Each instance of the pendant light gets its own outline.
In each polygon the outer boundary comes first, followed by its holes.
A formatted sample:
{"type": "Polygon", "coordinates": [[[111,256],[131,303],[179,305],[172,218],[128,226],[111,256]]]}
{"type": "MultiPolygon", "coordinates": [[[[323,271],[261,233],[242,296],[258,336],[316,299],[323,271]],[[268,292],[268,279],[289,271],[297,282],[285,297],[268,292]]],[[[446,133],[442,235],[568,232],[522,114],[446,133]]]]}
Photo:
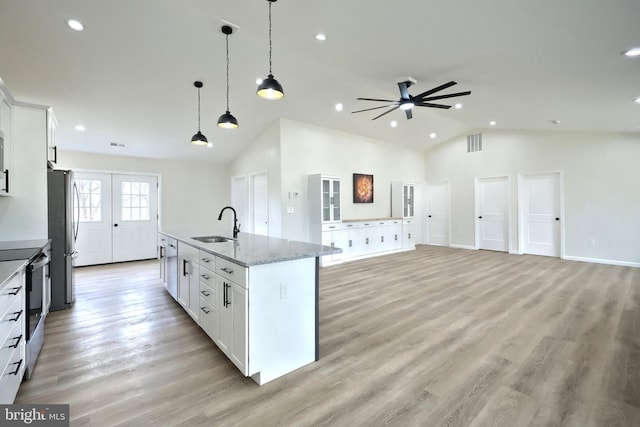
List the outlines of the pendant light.
{"type": "Polygon", "coordinates": [[[272,32],[271,3],[278,0],[267,0],[269,4],[269,76],[258,85],[257,94],[261,97],[270,100],[279,100],[285,95],[282,87],[278,81],[274,77],[272,73],[272,32]]]}
{"type": "Polygon", "coordinates": [[[222,34],[223,32],[226,36],[226,112],[220,116],[217,123],[218,127],[229,129],[234,129],[238,127],[238,122],[236,118],[230,113],[229,108],[229,35],[231,35],[233,31],[232,26],[225,25],[221,27],[222,34]]]}
{"type": "Polygon", "coordinates": [[[191,143],[195,145],[207,145],[208,143],[207,138],[201,133],[200,128],[200,90],[203,86],[203,83],[199,81],[195,81],[193,85],[197,88],[198,94],[198,132],[191,138],[191,143]]]}

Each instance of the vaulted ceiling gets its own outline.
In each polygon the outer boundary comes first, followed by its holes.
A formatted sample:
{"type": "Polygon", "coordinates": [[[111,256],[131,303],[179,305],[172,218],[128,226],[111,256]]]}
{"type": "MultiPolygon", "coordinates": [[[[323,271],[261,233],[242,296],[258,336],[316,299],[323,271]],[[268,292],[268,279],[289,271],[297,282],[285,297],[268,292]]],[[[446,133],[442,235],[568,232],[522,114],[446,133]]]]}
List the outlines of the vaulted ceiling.
{"type": "Polygon", "coordinates": [[[257,98],[255,80],[268,74],[268,2],[264,0],[122,0],[100,1],[74,0],[0,0],[0,77],[17,100],[53,106],[59,123],[56,142],[61,149],[161,158],[193,158],[225,165],[281,117],[424,149],[452,137],[496,122],[495,128],[640,132],[640,104],[633,101],[640,96],[640,58],[628,58],[620,53],[640,44],[640,1],[628,0],[447,1],[421,0],[278,1],[273,3],[273,72],[286,91],[282,101],[268,101],[257,98]],[[370,120],[383,110],[354,114],[350,111],[373,107],[380,104],[355,100],[359,97],[398,99],[397,83],[409,76],[418,81],[410,90],[412,95],[453,80],[459,84],[442,93],[471,90],[473,95],[450,101],[463,103],[460,109],[415,108],[411,121],[399,109],[375,121],[370,120]],[[224,20],[239,28],[230,38],[230,110],[240,122],[239,130],[217,129],[216,120],[225,110],[225,38],[220,29],[224,20]],[[193,81],[202,80],[202,131],[213,144],[212,148],[192,146],[189,141],[197,128],[197,94],[193,81]],[[83,22],[84,32],[74,32],[65,24],[71,17],[83,22]],[[314,39],[319,32],[326,34],[326,42],[314,39]],[[335,103],[343,103],[344,111],[335,111],[335,103]],[[73,129],[78,123],[86,126],[83,132],[73,129]],[[110,147],[111,142],[127,145],[122,148],[110,147]]]}

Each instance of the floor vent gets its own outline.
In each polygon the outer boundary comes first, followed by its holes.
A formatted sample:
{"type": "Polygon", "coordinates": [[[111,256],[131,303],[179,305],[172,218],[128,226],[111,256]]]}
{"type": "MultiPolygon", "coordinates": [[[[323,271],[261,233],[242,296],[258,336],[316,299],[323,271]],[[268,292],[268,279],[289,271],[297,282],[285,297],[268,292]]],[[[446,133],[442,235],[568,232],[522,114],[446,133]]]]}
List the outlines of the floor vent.
{"type": "Polygon", "coordinates": [[[475,152],[482,151],[482,136],[481,132],[476,134],[472,134],[467,136],[467,152],[472,153],[470,152],[475,152]]]}

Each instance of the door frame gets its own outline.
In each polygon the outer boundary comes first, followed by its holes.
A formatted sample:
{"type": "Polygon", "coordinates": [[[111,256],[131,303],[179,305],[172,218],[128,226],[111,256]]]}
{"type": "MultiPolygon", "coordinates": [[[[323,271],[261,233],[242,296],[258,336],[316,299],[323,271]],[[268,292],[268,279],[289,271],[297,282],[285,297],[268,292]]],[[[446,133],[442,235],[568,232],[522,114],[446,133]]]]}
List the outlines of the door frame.
{"type": "Polygon", "coordinates": [[[266,178],[267,188],[266,206],[267,212],[267,236],[271,235],[271,215],[269,191],[269,177],[268,173],[265,169],[264,171],[260,171],[249,173],[247,182],[248,188],[249,202],[248,200],[249,221],[251,225],[251,232],[255,234],[255,212],[256,208],[255,185],[255,178],[262,175],[266,178]]]}
{"type": "Polygon", "coordinates": [[[560,252],[559,259],[565,259],[565,220],[564,216],[565,206],[564,181],[564,170],[551,170],[549,171],[527,172],[522,172],[518,173],[518,247],[517,254],[524,255],[524,226],[525,220],[524,207],[527,194],[526,194],[524,182],[527,177],[534,177],[544,175],[557,175],[559,182],[559,196],[560,234],[559,238],[560,252]]]}
{"type": "Polygon", "coordinates": [[[507,209],[506,213],[507,219],[507,253],[514,253],[512,246],[513,239],[512,234],[512,204],[511,177],[507,174],[502,175],[479,177],[475,177],[474,180],[475,204],[474,209],[475,239],[474,245],[476,250],[480,250],[480,229],[478,217],[479,215],[480,199],[479,195],[480,185],[481,182],[487,180],[492,180],[505,177],[507,185],[507,209]]]}
{"type": "Polygon", "coordinates": [[[448,179],[444,179],[440,180],[429,180],[425,181],[424,190],[423,194],[425,195],[424,200],[425,200],[423,208],[424,212],[424,231],[423,238],[424,244],[430,244],[429,216],[428,218],[431,201],[429,197],[429,189],[434,184],[447,184],[447,192],[448,228],[447,232],[448,234],[448,241],[445,247],[452,247],[452,211],[451,207],[452,203],[451,190],[451,181],[448,179]]]}

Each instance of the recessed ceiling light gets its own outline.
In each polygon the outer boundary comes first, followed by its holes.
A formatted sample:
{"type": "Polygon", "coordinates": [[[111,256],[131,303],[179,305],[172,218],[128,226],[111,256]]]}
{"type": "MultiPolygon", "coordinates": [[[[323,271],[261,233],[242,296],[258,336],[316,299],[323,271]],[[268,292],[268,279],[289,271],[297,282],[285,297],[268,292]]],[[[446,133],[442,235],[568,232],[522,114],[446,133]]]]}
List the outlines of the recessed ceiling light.
{"type": "Polygon", "coordinates": [[[555,125],[556,125],[560,124],[560,120],[554,119],[555,120],[550,120],[551,123],[555,125]]]}
{"type": "Polygon", "coordinates": [[[263,82],[263,79],[259,78],[256,79],[256,84],[259,85],[263,82]]]}
{"type": "Polygon", "coordinates": [[[458,103],[454,105],[455,110],[456,109],[460,109],[462,108],[462,104],[460,103],[458,103]]]}
{"type": "Polygon", "coordinates": [[[322,33],[317,33],[315,37],[317,41],[325,41],[326,39],[326,35],[322,33]]]}
{"type": "Polygon", "coordinates": [[[75,130],[80,131],[84,131],[86,130],[85,126],[81,124],[78,124],[74,126],[75,130]]]}
{"type": "Polygon", "coordinates": [[[395,128],[396,127],[398,126],[398,122],[394,120],[395,121],[393,121],[390,123],[391,127],[395,128]]]}
{"type": "Polygon", "coordinates": [[[342,103],[338,103],[336,104],[335,105],[335,110],[339,112],[343,110],[343,105],[342,103]]]}
{"type": "Polygon", "coordinates": [[[640,97],[636,98],[634,101],[635,103],[639,103],[640,105],[640,97]]]}
{"type": "Polygon", "coordinates": [[[67,22],[67,25],[72,29],[75,31],[83,31],[83,24],[77,20],[73,19],[69,19],[67,22]]]}
{"type": "Polygon", "coordinates": [[[490,121],[489,124],[491,126],[495,126],[496,124],[496,122],[494,121],[490,121]]]}
{"type": "Polygon", "coordinates": [[[640,56],[640,47],[635,47],[623,52],[624,55],[630,57],[636,57],[640,56]]]}
{"type": "Polygon", "coordinates": [[[429,137],[432,139],[435,139],[437,135],[435,134],[437,133],[430,133],[429,137]]]}

